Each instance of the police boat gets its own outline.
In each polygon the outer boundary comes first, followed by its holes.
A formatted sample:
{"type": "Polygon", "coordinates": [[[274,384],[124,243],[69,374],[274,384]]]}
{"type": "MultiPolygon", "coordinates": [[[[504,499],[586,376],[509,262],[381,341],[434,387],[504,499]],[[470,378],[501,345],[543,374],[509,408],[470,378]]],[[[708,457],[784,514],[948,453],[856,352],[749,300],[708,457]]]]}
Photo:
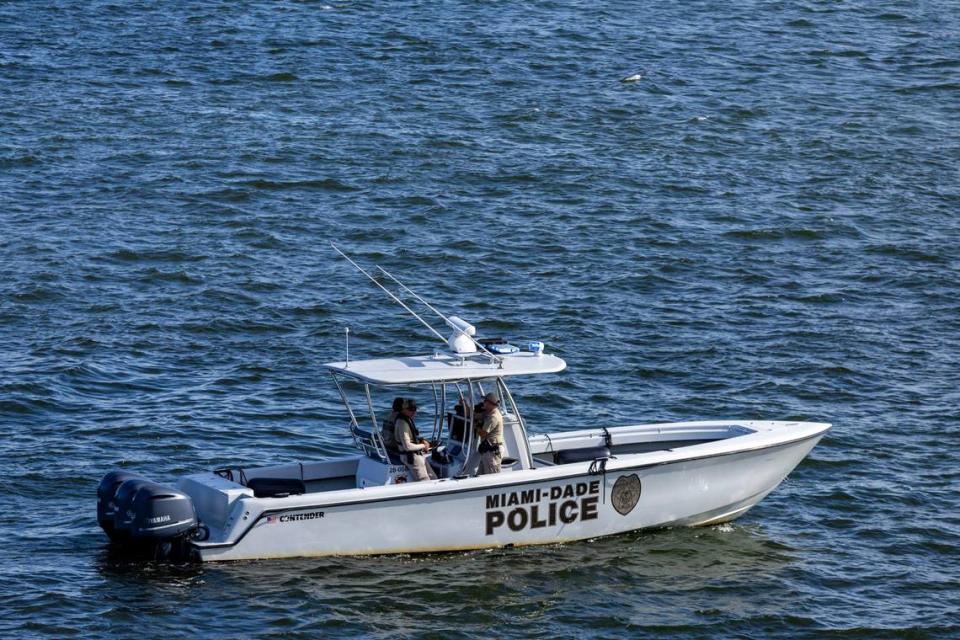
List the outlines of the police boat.
{"type": "Polygon", "coordinates": [[[737,519],[775,489],[822,438],[831,425],[825,423],[734,420],[612,426],[585,423],[580,429],[532,435],[507,382],[516,378],[557,373],[567,364],[535,341],[515,346],[499,339],[478,339],[475,327],[459,318],[444,316],[382,268],[381,273],[442,318],[452,333],[445,338],[364,269],[340,253],[445,342],[446,349],[429,354],[350,361],[348,341],[346,360],[324,364],[344,402],[346,422],[358,451],[353,455],[325,460],[304,460],[266,466],[232,466],[180,477],[174,489],[125,471],[109,472],[99,484],[97,518],[114,548],[163,559],[209,561],[321,556],[434,552],[562,543],[650,528],[712,525],[737,519]],[[394,398],[417,398],[419,430],[433,445],[426,461],[437,478],[415,482],[401,454],[388,445],[382,428],[394,398]],[[469,463],[479,444],[480,400],[490,393],[498,400],[503,424],[500,473],[475,475],[469,463]]]}

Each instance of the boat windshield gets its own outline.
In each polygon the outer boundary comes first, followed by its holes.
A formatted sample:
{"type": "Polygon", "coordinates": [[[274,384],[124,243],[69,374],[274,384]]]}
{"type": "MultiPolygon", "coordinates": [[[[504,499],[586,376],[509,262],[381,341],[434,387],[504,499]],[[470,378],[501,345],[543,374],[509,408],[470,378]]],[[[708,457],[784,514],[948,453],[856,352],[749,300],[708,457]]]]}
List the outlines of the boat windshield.
{"type": "Polygon", "coordinates": [[[390,419],[396,399],[411,399],[417,404],[415,423],[420,435],[438,446],[443,446],[452,456],[472,449],[475,445],[475,423],[479,424],[482,408],[482,399],[486,393],[493,393],[499,398],[506,420],[517,423],[518,428],[523,429],[519,412],[502,378],[497,377],[401,385],[373,385],[331,372],[349,415],[349,428],[357,445],[367,456],[387,462],[390,457],[383,435],[384,422],[390,419]]]}

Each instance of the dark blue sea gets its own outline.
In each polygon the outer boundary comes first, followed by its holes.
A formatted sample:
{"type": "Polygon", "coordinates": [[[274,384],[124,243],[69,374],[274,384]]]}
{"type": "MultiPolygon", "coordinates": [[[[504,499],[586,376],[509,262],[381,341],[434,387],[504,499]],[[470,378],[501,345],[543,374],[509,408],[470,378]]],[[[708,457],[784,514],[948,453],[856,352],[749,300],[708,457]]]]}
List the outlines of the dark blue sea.
{"type": "Polygon", "coordinates": [[[960,5],[937,1],[761,2],[203,2],[40,1],[0,3],[0,636],[14,638],[821,638],[956,638],[960,631],[960,5]],[[445,312],[462,315],[488,335],[542,340],[570,365],[564,373],[512,385],[532,432],[661,421],[735,418],[827,421],[835,427],[785,483],[746,516],[726,526],[644,532],[568,545],[426,556],[315,559],[180,566],[128,563],[111,556],[95,518],[95,486],[105,471],[126,467],[167,483],[190,471],[342,455],[352,451],[345,412],[322,364],[343,358],[345,327],[354,358],[432,352],[438,342],[332,251],[333,240],[365,265],[381,264],[445,312]]]}

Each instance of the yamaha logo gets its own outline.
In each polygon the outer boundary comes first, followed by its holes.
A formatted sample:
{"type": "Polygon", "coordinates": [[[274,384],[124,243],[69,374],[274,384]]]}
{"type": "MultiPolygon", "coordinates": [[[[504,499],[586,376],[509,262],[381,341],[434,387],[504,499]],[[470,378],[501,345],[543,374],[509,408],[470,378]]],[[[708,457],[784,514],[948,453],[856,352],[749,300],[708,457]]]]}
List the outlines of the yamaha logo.
{"type": "Polygon", "coordinates": [[[159,524],[170,521],[173,518],[169,515],[160,516],[148,518],[146,520],[148,524],[159,524]]]}

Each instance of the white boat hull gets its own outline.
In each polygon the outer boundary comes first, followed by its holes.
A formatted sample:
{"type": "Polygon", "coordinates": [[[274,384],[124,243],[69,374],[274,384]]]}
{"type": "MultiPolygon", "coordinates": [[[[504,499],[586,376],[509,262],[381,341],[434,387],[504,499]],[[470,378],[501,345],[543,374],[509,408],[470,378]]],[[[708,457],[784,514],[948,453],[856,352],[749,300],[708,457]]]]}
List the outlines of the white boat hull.
{"type": "MultiPolygon", "coordinates": [[[[818,442],[830,425],[815,423],[739,422],[751,430],[748,434],[684,447],[614,456],[606,460],[544,466],[494,475],[331,491],[279,498],[255,498],[250,495],[236,495],[222,529],[212,527],[209,541],[194,543],[203,561],[342,555],[437,552],[567,542],[649,528],[709,525],[736,519],[771,492],[818,442]]],[[[656,430],[665,438],[732,422],[628,427],[608,430],[616,439],[627,430],[656,430]]],[[[553,439],[600,436],[597,430],[555,435],[553,439]]],[[[544,441],[530,438],[535,456],[544,441]]],[[[203,500],[196,496],[200,518],[204,519],[203,500]]],[[[180,487],[191,494],[190,481],[180,487]]],[[[193,483],[204,481],[201,476],[193,476],[193,483]]]]}

